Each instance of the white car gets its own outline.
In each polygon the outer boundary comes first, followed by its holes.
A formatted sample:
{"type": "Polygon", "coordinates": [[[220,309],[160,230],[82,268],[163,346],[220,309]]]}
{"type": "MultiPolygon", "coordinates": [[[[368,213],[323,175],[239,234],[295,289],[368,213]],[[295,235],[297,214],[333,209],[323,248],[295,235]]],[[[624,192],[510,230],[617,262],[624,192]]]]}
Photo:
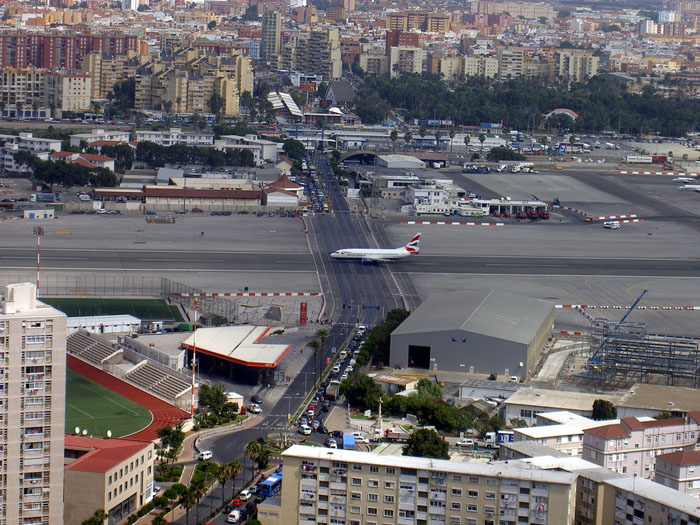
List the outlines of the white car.
{"type": "Polygon", "coordinates": [[[616,221],[607,221],[605,222],[604,223],[604,228],[609,229],[620,229],[620,223],[616,221]]]}
{"type": "Polygon", "coordinates": [[[258,414],[262,412],[262,408],[256,403],[251,403],[248,407],[248,411],[255,414],[258,414]]]}
{"type": "Polygon", "coordinates": [[[344,380],[348,379],[348,373],[346,372],[344,373],[343,373],[341,377],[341,381],[344,380]]]}
{"type": "Polygon", "coordinates": [[[303,435],[309,435],[312,433],[312,429],[310,426],[306,425],[300,425],[298,428],[298,432],[303,435]]]}
{"type": "Polygon", "coordinates": [[[244,489],[239,493],[238,498],[244,501],[248,501],[252,496],[251,492],[248,489],[244,489]]]}
{"type": "Polygon", "coordinates": [[[369,444],[370,442],[368,438],[362,435],[355,435],[354,437],[356,445],[357,444],[369,444]]]}
{"type": "Polygon", "coordinates": [[[234,509],[228,516],[226,521],[229,523],[236,523],[240,520],[241,514],[240,510],[236,509],[234,509]]]}
{"type": "Polygon", "coordinates": [[[212,451],[208,450],[204,450],[206,451],[202,451],[197,455],[197,459],[204,461],[206,461],[212,459],[213,455],[212,451]]]}
{"type": "Polygon", "coordinates": [[[473,447],[474,445],[474,440],[470,438],[461,438],[456,444],[457,447],[473,447]]]}
{"type": "Polygon", "coordinates": [[[332,373],[336,374],[340,372],[340,366],[341,365],[337,364],[332,368],[332,373]]]}

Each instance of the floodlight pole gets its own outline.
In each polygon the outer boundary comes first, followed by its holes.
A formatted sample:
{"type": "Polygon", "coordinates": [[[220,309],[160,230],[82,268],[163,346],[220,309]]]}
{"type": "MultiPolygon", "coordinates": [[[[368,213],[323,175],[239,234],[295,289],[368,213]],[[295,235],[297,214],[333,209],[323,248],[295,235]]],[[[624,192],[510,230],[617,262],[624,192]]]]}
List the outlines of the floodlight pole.
{"type": "Polygon", "coordinates": [[[36,297],[39,298],[40,280],[40,238],[44,233],[44,229],[40,226],[35,226],[33,229],[34,236],[35,234],[37,238],[37,268],[36,291],[36,297]]]}
{"type": "Polygon", "coordinates": [[[191,397],[191,407],[190,416],[192,417],[194,413],[195,386],[195,375],[196,353],[196,339],[197,321],[197,317],[198,299],[194,298],[194,314],[193,333],[192,366],[192,374],[191,397]]]}

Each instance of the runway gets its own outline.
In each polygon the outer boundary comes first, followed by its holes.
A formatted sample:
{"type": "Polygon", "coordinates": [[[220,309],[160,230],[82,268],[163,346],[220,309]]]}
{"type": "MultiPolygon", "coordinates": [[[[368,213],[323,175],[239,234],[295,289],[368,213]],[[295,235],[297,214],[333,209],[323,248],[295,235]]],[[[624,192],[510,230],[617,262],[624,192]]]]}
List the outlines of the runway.
{"type": "MultiPolygon", "coordinates": [[[[328,271],[339,277],[343,276],[351,281],[345,291],[362,289],[363,299],[379,299],[374,290],[367,290],[367,278],[376,286],[386,278],[382,274],[388,270],[401,274],[430,274],[597,275],[675,277],[697,277],[700,273],[700,260],[601,258],[483,256],[436,255],[422,254],[391,263],[366,264],[356,261],[340,261],[332,259],[326,254],[335,249],[345,247],[362,247],[368,240],[349,228],[343,230],[349,233],[339,237],[337,228],[330,228],[331,217],[319,217],[314,224],[323,240],[323,246],[327,252],[318,256],[328,271]]],[[[152,271],[281,272],[316,272],[312,255],[291,253],[197,252],[132,250],[94,250],[46,249],[41,252],[41,270],[133,271],[137,272],[152,271]]],[[[36,249],[4,249],[0,256],[0,270],[32,269],[36,267],[36,249]]]]}

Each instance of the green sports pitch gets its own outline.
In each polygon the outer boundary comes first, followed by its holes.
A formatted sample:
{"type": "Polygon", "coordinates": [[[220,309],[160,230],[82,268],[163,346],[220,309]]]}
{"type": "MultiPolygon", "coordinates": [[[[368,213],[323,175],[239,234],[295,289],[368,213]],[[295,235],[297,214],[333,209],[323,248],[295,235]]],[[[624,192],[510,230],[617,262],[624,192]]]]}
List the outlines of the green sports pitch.
{"type": "Polygon", "coordinates": [[[67,370],[66,387],[66,432],[72,433],[76,427],[87,430],[89,435],[106,437],[107,430],[111,430],[113,437],[121,437],[139,431],[149,425],[152,418],[151,414],[147,409],[95,382],[71,370],[67,370]]]}
{"type": "Polygon", "coordinates": [[[184,320],[177,306],[167,304],[163,299],[107,299],[86,297],[76,298],[46,298],[42,297],[42,301],[60,310],[70,317],[108,315],[118,315],[127,314],[132,315],[142,320],[158,320],[180,322],[184,320]]]}

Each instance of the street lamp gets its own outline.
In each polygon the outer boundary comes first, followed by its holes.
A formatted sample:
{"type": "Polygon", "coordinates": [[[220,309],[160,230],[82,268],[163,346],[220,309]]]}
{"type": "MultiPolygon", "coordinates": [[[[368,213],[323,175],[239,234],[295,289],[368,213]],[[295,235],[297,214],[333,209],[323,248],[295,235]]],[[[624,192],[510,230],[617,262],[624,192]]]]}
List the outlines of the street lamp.
{"type": "Polygon", "coordinates": [[[36,293],[36,297],[39,298],[40,282],[40,239],[43,234],[44,236],[44,229],[38,225],[33,228],[33,233],[37,238],[37,270],[36,293]]]}

